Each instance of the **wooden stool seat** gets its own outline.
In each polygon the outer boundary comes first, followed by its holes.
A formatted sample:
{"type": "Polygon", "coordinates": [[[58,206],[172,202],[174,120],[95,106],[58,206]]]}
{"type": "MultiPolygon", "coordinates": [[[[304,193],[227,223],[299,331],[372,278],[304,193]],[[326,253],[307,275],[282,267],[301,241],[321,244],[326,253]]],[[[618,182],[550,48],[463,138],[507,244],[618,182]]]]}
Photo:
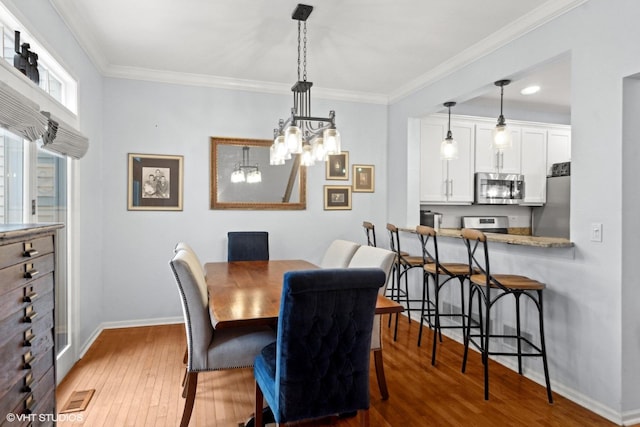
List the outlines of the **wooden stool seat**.
{"type": "Polygon", "coordinates": [[[422,257],[420,256],[403,256],[400,261],[404,265],[408,267],[418,267],[424,265],[425,265],[422,257]]]}
{"type": "MultiPolygon", "coordinates": [[[[503,287],[516,290],[540,290],[545,289],[546,285],[542,283],[524,276],[504,274],[491,275],[492,279],[490,283],[492,288],[498,288],[503,287]],[[495,282],[499,282],[499,284],[495,282]]],[[[486,275],[482,274],[474,274],[470,276],[470,281],[475,284],[481,286],[486,286],[487,280],[486,275]]],[[[468,272],[468,265],[467,270],[468,272]]]]}
{"type": "Polygon", "coordinates": [[[431,264],[424,264],[424,270],[431,274],[448,275],[458,276],[467,275],[469,272],[469,268],[468,264],[458,263],[440,263],[438,268],[435,263],[431,264]]]}

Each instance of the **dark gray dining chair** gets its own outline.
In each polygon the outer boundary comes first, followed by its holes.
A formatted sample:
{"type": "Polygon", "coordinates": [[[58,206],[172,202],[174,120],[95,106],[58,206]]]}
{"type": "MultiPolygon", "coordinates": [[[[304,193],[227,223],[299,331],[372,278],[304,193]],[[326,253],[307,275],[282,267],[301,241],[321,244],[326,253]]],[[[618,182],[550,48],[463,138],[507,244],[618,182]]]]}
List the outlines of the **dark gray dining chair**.
{"type": "Polygon", "coordinates": [[[269,327],[243,327],[214,330],[210,317],[208,288],[202,269],[196,257],[186,249],[177,250],[170,264],[178,289],[183,310],[188,350],[186,384],[184,384],[183,395],[186,399],[180,426],[184,427],[188,426],[194,404],[198,374],[202,372],[237,368],[252,367],[255,358],[264,347],[276,339],[275,333],[269,327]]]}

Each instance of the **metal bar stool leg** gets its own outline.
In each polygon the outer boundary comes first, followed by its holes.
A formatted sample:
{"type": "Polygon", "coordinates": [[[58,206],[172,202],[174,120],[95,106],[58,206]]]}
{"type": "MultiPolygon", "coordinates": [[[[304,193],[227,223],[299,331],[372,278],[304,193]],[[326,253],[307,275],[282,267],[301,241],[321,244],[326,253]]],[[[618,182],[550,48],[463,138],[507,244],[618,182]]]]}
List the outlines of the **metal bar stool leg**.
{"type": "Polygon", "coordinates": [[[521,376],[522,374],[522,357],[521,330],[520,307],[520,293],[516,292],[514,294],[515,299],[516,317],[516,325],[517,345],[517,349],[518,371],[521,376]]]}
{"type": "Polygon", "coordinates": [[[538,298],[538,304],[540,332],[541,348],[542,357],[543,361],[543,367],[545,376],[545,380],[547,389],[548,400],[550,404],[553,403],[553,399],[551,387],[550,382],[548,366],[546,352],[546,348],[544,334],[543,307],[543,301],[542,290],[537,290],[538,298]]]}

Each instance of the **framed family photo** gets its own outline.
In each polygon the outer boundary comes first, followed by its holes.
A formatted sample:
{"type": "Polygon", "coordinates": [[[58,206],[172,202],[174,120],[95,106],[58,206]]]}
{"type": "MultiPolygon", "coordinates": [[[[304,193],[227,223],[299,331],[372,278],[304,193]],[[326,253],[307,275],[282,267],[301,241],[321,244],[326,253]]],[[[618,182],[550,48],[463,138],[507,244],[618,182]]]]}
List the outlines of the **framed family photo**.
{"type": "Polygon", "coordinates": [[[349,178],[348,174],[349,170],[349,155],[347,151],[343,151],[339,154],[328,155],[328,158],[326,162],[326,180],[348,180],[349,178]]]}
{"type": "Polygon", "coordinates": [[[324,186],[324,210],[351,210],[351,186],[324,186]]]}
{"type": "Polygon", "coordinates": [[[353,165],[353,192],[374,192],[375,188],[375,178],[374,173],[375,169],[374,165],[353,165]]]}
{"type": "Polygon", "coordinates": [[[183,156],[139,154],[128,153],[128,179],[127,183],[128,205],[128,210],[156,210],[179,211],[183,210],[183,156]]]}

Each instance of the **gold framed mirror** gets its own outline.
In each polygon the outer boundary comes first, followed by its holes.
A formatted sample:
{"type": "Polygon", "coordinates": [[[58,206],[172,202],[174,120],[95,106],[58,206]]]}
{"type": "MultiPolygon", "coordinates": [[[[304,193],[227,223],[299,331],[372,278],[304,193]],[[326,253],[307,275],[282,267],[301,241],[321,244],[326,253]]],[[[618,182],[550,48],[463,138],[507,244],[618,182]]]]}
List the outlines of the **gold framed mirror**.
{"type": "Polygon", "coordinates": [[[300,156],[296,155],[283,166],[270,165],[270,150],[273,140],[211,137],[210,152],[210,209],[266,210],[306,210],[306,168],[300,165],[300,156]],[[247,178],[249,174],[258,171],[262,179],[258,182],[248,182],[247,178]],[[232,182],[232,173],[237,179],[232,182]]]}

